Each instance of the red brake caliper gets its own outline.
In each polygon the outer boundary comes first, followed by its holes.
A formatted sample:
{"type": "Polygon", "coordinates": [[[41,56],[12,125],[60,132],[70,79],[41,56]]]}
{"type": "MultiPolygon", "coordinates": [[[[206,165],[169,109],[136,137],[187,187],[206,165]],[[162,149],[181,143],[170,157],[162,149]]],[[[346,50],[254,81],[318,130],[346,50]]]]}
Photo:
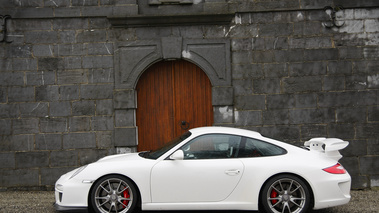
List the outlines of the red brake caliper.
{"type": "MultiPolygon", "coordinates": [[[[278,193],[274,190],[272,190],[270,196],[272,198],[273,198],[277,197],[278,193]]],[[[275,200],[271,200],[271,202],[273,205],[277,203],[279,201],[275,200]]]]}
{"type": "MultiPolygon", "coordinates": [[[[127,191],[126,189],[123,193],[123,197],[125,198],[129,198],[130,197],[128,189],[127,191]]],[[[124,199],[123,203],[126,207],[127,206],[129,201],[125,200],[124,199]]]]}

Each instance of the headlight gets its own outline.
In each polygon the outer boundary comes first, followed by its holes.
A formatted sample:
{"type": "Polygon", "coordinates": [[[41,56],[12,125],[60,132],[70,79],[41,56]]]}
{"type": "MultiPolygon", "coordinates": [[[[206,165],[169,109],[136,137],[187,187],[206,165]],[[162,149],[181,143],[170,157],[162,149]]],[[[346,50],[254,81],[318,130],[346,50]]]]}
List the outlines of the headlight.
{"type": "Polygon", "coordinates": [[[86,166],[83,166],[77,169],[74,173],[69,179],[71,179],[77,175],[85,169],[88,165],[84,165],[86,166]]]}
{"type": "Polygon", "coordinates": [[[63,185],[61,184],[56,184],[55,188],[57,189],[55,190],[62,192],[63,190],[63,185]]]}

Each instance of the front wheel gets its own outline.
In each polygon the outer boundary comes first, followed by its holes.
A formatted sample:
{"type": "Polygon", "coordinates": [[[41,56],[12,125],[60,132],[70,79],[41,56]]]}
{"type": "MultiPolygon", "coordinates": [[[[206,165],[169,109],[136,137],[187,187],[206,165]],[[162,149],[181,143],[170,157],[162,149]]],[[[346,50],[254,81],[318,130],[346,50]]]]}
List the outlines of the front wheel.
{"type": "Polygon", "coordinates": [[[279,175],[269,180],[265,185],[261,194],[261,199],[262,205],[264,209],[267,213],[303,213],[307,212],[310,206],[311,200],[310,191],[304,181],[297,177],[292,175],[279,175]]]}
{"type": "Polygon", "coordinates": [[[96,182],[91,192],[90,199],[92,206],[93,210],[98,213],[128,213],[132,212],[136,205],[138,196],[134,184],[128,179],[122,176],[116,175],[110,175],[112,176],[107,176],[100,179],[96,182]]]}

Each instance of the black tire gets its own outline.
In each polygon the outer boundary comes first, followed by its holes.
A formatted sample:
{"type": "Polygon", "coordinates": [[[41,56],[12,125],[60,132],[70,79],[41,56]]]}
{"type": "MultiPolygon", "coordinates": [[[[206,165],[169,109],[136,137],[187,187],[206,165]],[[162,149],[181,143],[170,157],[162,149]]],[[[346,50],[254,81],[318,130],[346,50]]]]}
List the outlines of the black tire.
{"type": "Polygon", "coordinates": [[[301,179],[293,175],[286,174],[284,175],[279,175],[270,179],[264,186],[261,195],[261,203],[264,211],[268,213],[304,213],[308,211],[310,207],[311,202],[311,198],[310,191],[307,184],[301,179]]]}
{"type": "Polygon", "coordinates": [[[91,207],[96,213],[106,213],[110,212],[127,213],[132,213],[137,204],[138,196],[136,188],[132,182],[128,179],[122,176],[118,175],[110,175],[99,179],[94,185],[91,191],[90,197],[91,207]]]}

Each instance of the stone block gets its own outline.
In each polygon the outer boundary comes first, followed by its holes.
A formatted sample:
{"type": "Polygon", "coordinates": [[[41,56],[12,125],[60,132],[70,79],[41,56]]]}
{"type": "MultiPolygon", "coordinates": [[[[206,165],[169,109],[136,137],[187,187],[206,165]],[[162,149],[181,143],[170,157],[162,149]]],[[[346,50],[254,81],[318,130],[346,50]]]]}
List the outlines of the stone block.
{"type": "MultiPolygon", "coordinates": [[[[82,43],[102,42],[103,42],[107,40],[107,34],[106,30],[102,29],[96,29],[94,30],[89,30],[79,31],[76,36],[77,42],[82,43]]],[[[87,60],[91,61],[91,62],[95,63],[96,57],[86,57],[88,58],[84,58],[83,62],[87,60]]],[[[105,59],[110,57],[99,57],[105,59]]],[[[94,68],[96,68],[95,66],[94,68]]]]}
{"type": "Polygon", "coordinates": [[[72,102],[72,115],[76,116],[91,115],[95,115],[95,102],[93,101],[76,101],[72,102]]]}
{"type": "MultiPolygon", "coordinates": [[[[23,86],[24,84],[24,73],[22,72],[1,72],[2,78],[0,78],[0,84],[3,86],[23,86]]],[[[0,59],[0,71],[1,69],[1,63],[2,63],[0,59]]]]}
{"type": "Polygon", "coordinates": [[[309,140],[313,138],[320,137],[326,137],[327,135],[327,125],[323,124],[307,124],[301,126],[301,141],[305,141],[309,140]]]}
{"type": "Polygon", "coordinates": [[[282,125],[275,125],[273,126],[267,126],[258,128],[257,131],[261,133],[263,135],[267,137],[275,139],[289,143],[298,142],[298,141],[300,137],[300,127],[296,126],[282,125]]]}
{"type": "Polygon", "coordinates": [[[113,100],[109,99],[110,100],[97,100],[96,103],[96,115],[112,115],[114,110],[113,109],[113,100]]]}
{"type": "Polygon", "coordinates": [[[379,106],[372,106],[368,107],[368,120],[369,122],[373,121],[371,122],[379,121],[379,106]]]}
{"type": "Polygon", "coordinates": [[[235,97],[235,108],[239,110],[264,110],[265,108],[265,96],[263,95],[250,95],[248,96],[239,96],[235,97]]]}
{"type": "Polygon", "coordinates": [[[214,109],[213,114],[214,112],[214,121],[215,125],[218,125],[228,123],[233,123],[234,121],[234,111],[233,107],[229,106],[215,106],[214,109]]]}
{"type": "Polygon", "coordinates": [[[339,58],[339,51],[336,49],[305,49],[304,52],[304,60],[307,61],[315,61],[332,60],[338,60],[339,58]]]}
{"type": "Polygon", "coordinates": [[[232,74],[232,78],[235,79],[242,79],[258,77],[263,77],[263,65],[259,64],[236,64],[232,66],[233,71],[232,74]]]}
{"type": "Polygon", "coordinates": [[[287,63],[281,63],[277,64],[265,64],[264,67],[264,73],[265,77],[276,78],[281,77],[285,77],[289,75],[288,71],[288,67],[287,63]]]}
{"type": "MultiPolygon", "coordinates": [[[[276,61],[275,54],[275,52],[270,50],[268,51],[254,51],[251,53],[252,57],[252,61],[254,63],[272,63],[276,61]]],[[[235,63],[236,60],[233,60],[233,64],[234,63],[235,63]]],[[[233,55],[233,59],[234,59],[234,53],[233,55]]],[[[249,58],[250,60],[251,56],[249,58]]]]}
{"type": "MultiPolygon", "coordinates": [[[[348,138],[349,146],[342,150],[340,150],[341,155],[342,155],[345,157],[354,157],[363,156],[367,155],[367,148],[368,150],[367,141],[365,140],[349,140],[348,138]]],[[[345,138],[344,140],[346,140],[345,138]]]]}
{"type": "Polygon", "coordinates": [[[106,69],[90,69],[88,72],[88,77],[89,83],[113,83],[114,81],[114,71],[112,68],[108,68],[106,69]]]}
{"type": "Polygon", "coordinates": [[[379,130],[378,132],[379,127],[379,123],[368,123],[366,124],[357,125],[356,128],[356,138],[363,139],[368,138],[372,139],[373,138],[379,138],[379,130]]]}
{"type": "Polygon", "coordinates": [[[67,84],[81,84],[88,83],[88,76],[85,70],[66,70],[64,71],[58,71],[57,74],[57,78],[58,84],[62,85],[67,84]]]}
{"type": "Polygon", "coordinates": [[[339,55],[339,59],[343,60],[350,59],[359,59],[363,58],[364,54],[363,51],[364,51],[362,47],[339,47],[338,50],[339,55]]]}
{"type": "Polygon", "coordinates": [[[64,57],[63,61],[65,69],[67,70],[74,69],[81,69],[82,65],[82,61],[81,56],[71,56],[67,57],[64,57]]]}
{"type": "Polygon", "coordinates": [[[47,185],[51,186],[55,185],[55,183],[60,177],[62,175],[66,173],[75,169],[77,167],[62,167],[58,168],[41,168],[40,171],[41,181],[41,185],[47,185]]]}
{"type": "Polygon", "coordinates": [[[362,123],[366,122],[367,118],[366,117],[366,109],[359,107],[355,108],[337,108],[336,111],[336,122],[347,123],[362,123]]]}
{"type": "Polygon", "coordinates": [[[26,85],[38,86],[43,85],[50,85],[55,83],[55,72],[50,71],[46,72],[42,72],[27,72],[26,75],[26,85]]]}
{"type": "Polygon", "coordinates": [[[51,133],[66,132],[68,131],[67,122],[67,118],[41,118],[40,120],[40,124],[41,132],[46,133],[51,133]]]}
{"type": "Polygon", "coordinates": [[[95,133],[91,132],[88,132],[84,133],[68,133],[63,135],[63,149],[71,149],[90,148],[96,148],[96,142],[95,133]]]}
{"type": "Polygon", "coordinates": [[[334,122],[335,118],[334,111],[333,109],[294,109],[289,111],[290,115],[289,113],[290,120],[290,124],[308,124],[327,123],[334,122]]]}
{"type": "Polygon", "coordinates": [[[36,102],[38,103],[21,103],[19,104],[20,116],[23,117],[44,117],[48,116],[48,103],[40,102],[36,102]]]}
{"type": "Polygon", "coordinates": [[[379,174],[379,170],[377,169],[377,165],[379,165],[379,157],[377,156],[368,156],[364,157],[360,157],[359,159],[360,169],[360,174],[372,175],[376,175],[379,174]]]}
{"type": "Polygon", "coordinates": [[[377,101],[377,95],[375,91],[351,91],[347,92],[338,92],[320,93],[318,96],[318,103],[320,107],[354,107],[359,106],[376,105],[377,101]]]}
{"type": "Polygon", "coordinates": [[[35,71],[38,69],[37,64],[37,59],[33,58],[14,58],[12,62],[12,67],[13,71],[35,71]]]}
{"type": "Polygon", "coordinates": [[[81,88],[81,98],[84,99],[94,100],[97,99],[108,99],[112,98],[113,94],[113,85],[109,84],[110,85],[82,85],[81,88]]]}
{"type": "MultiPolygon", "coordinates": [[[[66,30],[62,31],[59,31],[60,42],[65,43],[75,43],[76,41],[76,31],[74,30],[66,30]]],[[[68,9],[70,8],[65,8],[68,9]]],[[[61,9],[63,9],[62,7],[61,9]]]]}
{"type": "Polygon", "coordinates": [[[69,131],[72,132],[79,132],[90,131],[91,129],[91,119],[88,117],[70,117],[69,120],[69,131]]]}
{"type": "Polygon", "coordinates": [[[19,115],[19,105],[17,104],[0,104],[0,118],[17,118],[19,115]]]}
{"type": "Polygon", "coordinates": [[[212,105],[232,105],[233,103],[233,87],[212,87],[212,105]]]}
{"type": "Polygon", "coordinates": [[[64,102],[52,102],[48,105],[50,105],[50,116],[53,117],[61,117],[70,116],[71,114],[71,103],[67,101],[62,101],[64,102]]]}
{"type": "Polygon", "coordinates": [[[30,135],[7,135],[0,137],[0,147],[2,151],[32,151],[34,148],[34,135],[28,134],[30,135]]]}
{"type": "Polygon", "coordinates": [[[115,128],[114,139],[114,144],[117,148],[117,146],[123,147],[130,146],[136,146],[138,145],[137,136],[137,128],[135,127],[131,127],[133,128],[115,128]]]}
{"type": "Polygon", "coordinates": [[[341,91],[345,90],[345,76],[326,76],[324,77],[323,86],[323,90],[326,91],[341,91]]]}
{"type": "Polygon", "coordinates": [[[35,137],[35,149],[38,150],[61,150],[62,148],[62,134],[36,134],[35,137]]]}
{"type": "Polygon", "coordinates": [[[182,54],[182,44],[183,40],[182,37],[162,37],[161,40],[162,46],[162,50],[163,58],[167,60],[170,59],[180,59],[182,54]]]}
{"type": "Polygon", "coordinates": [[[296,108],[316,108],[317,106],[317,94],[313,93],[301,93],[303,94],[298,94],[294,95],[295,99],[295,104],[296,108]]]}
{"type": "Polygon", "coordinates": [[[97,144],[99,148],[112,148],[114,147],[113,142],[114,135],[113,131],[98,131],[97,133],[96,131],[97,144]]]}
{"type": "Polygon", "coordinates": [[[25,31],[24,34],[25,43],[32,44],[42,44],[40,43],[49,44],[55,44],[58,39],[58,33],[55,31],[45,31],[42,33],[39,31],[25,31]]]}
{"type": "Polygon", "coordinates": [[[310,76],[325,75],[327,72],[327,66],[326,62],[304,62],[302,63],[291,63],[289,66],[289,75],[294,77],[305,76],[310,76]]]}
{"type": "Polygon", "coordinates": [[[113,116],[96,116],[91,118],[91,129],[95,131],[109,131],[114,129],[114,121],[113,116]]]}
{"type": "Polygon", "coordinates": [[[90,149],[79,150],[79,157],[80,165],[84,165],[95,162],[96,161],[103,157],[107,156],[108,154],[108,150],[90,149]]]}
{"type": "Polygon", "coordinates": [[[36,57],[54,57],[56,53],[56,46],[54,45],[33,45],[32,52],[33,50],[33,55],[36,57]]]}
{"type": "Polygon", "coordinates": [[[58,56],[79,56],[84,55],[85,51],[84,44],[59,44],[58,47],[58,56]]]}
{"type": "Polygon", "coordinates": [[[120,127],[135,126],[135,121],[136,123],[135,116],[135,110],[133,109],[129,109],[131,110],[116,110],[115,113],[115,125],[116,127],[120,127]]]}
{"type": "Polygon", "coordinates": [[[306,50],[300,49],[292,49],[288,50],[278,50],[274,51],[274,61],[272,62],[280,62],[284,63],[291,62],[301,62],[305,60],[304,57],[304,51],[306,50]]]}
{"type": "Polygon", "coordinates": [[[251,126],[262,125],[262,112],[260,111],[234,111],[235,123],[236,126],[244,127],[247,126],[251,126]]]}
{"type": "Polygon", "coordinates": [[[352,71],[352,63],[349,61],[329,61],[327,67],[328,71],[328,75],[351,75],[352,71]]]}
{"type": "Polygon", "coordinates": [[[15,154],[16,164],[16,168],[28,168],[43,167],[47,167],[49,164],[49,152],[18,152],[16,153],[15,154]]]}
{"type": "Polygon", "coordinates": [[[35,96],[36,101],[57,101],[59,98],[59,86],[55,85],[47,85],[49,86],[44,86],[36,87],[35,90],[35,96]]]}
{"type": "Polygon", "coordinates": [[[248,95],[252,94],[253,92],[252,88],[253,88],[252,80],[250,79],[234,79],[236,80],[232,80],[233,89],[234,93],[235,96],[248,95]]]}
{"type": "Polygon", "coordinates": [[[60,100],[78,100],[79,98],[79,86],[77,85],[69,85],[65,86],[60,86],[59,88],[60,100]]]}
{"type": "Polygon", "coordinates": [[[256,94],[275,94],[280,93],[280,79],[276,78],[267,78],[265,79],[254,79],[253,82],[253,93],[256,94]]]}
{"type": "Polygon", "coordinates": [[[27,118],[23,119],[19,119],[13,120],[12,125],[13,123],[13,134],[27,134],[38,133],[39,131],[39,123],[38,119],[34,118],[27,118]]]}
{"type": "Polygon", "coordinates": [[[87,56],[83,58],[83,68],[113,68],[113,57],[111,56],[87,56]]]}
{"type": "Polygon", "coordinates": [[[288,110],[270,110],[266,111],[263,111],[263,115],[262,117],[263,121],[263,125],[278,125],[289,124],[289,114],[288,110]]]}
{"type": "Polygon", "coordinates": [[[15,153],[13,152],[7,152],[5,153],[0,153],[0,169],[14,169],[15,167],[15,153]]]}
{"type": "MultiPolygon", "coordinates": [[[[245,38],[243,39],[232,39],[231,46],[231,50],[234,51],[248,51],[252,49],[252,47],[254,47],[253,49],[255,50],[259,49],[259,45],[255,43],[260,43],[255,41],[258,39],[247,39],[245,38]],[[252,40],[254,44],[255,45],[252,45],[252,40]]],[[[260,38],[259,38],[260,41],[262,39],[260,38]]]]}
{"type": "MultiPolygon", "coordinates": [[[[232,57],[231,59],[233,64],[251,64],[252,62],[252,55],[251,51],[239,51],[237,52],[232,52],[232,57]]],[[[256,53],[254,50],[253,54],[256,55],[260,54],[264,54],[264,52],[260,53],[262,52],[256,53]]],[[[257,55],[256,57],[258,57],[257,55]]]]}
{"type": "Polygon", "coordinates": [[[375,74],[373,75],[367,76],[367,87],[373,89],[378,89],[379,87],[379,74],[375,74]]]}
{"type": "Polygon", "coordinates": [[[25,102],[34,101],[35,99],[35,95],[34,88],[32,87],[10,87],[8,90],[8,102],[25,102]]]}
{"type": "Polygon", "coordinates": [[[79,166],[78,161],[78,151],[76,150],[70,150],[66,151],[54,151],[50,152],[50,167],[67,167],[72,166],[70,167],[75,167],[79,166]]]}
{"type": "Polygon", "coordinates": [[[379,155],[379,139],[377,138],[371,138],[373,139],[368,139],[367,144],[368,155],[379,155]]]}
{"type": "Polygon", "coordinates": [[[342,158],[341,158],[340,162],[349,173],[349,174],[353,176],[357,176],[360,175],[359,166],[359,158],[357,157],[344,157],[342,158]]]}
{"type": "Polygon", "coordinates": [[[136,94],[135,90],[116,90],[115,92],[114,90],[113,97],[114,105],[115,109],[132,109],[137,107],[136,98],[136,94]]]}
{"type": "MultiPolygon", "coordinates": [[[[59,30],[79,30],[88,29],[89,25],[88,23],[88,19],[84,18],[79,18],[61,19],[58,18],[53,20],[53,29],[58,31],[59,30]]],[[[65,9],[67,10],[65,11],[71,11],[69,10],[65,9]]],[[[74,12],[76,11],[72,11],[70,12],[74,12]]],[[[74,9],[76,8],[71,8],[74,9]]],[[[56,7],[55,9],[57,9],[56,7]]]]}
{"type": "Polygon", "coordinates": [[[268,24],[260,25],[259,28],[259,35],[264,37],[279,36],[288,36],[293,34],[293,23],[270,23],[268,24]]]}
{"type": "Polygon", "coordinates": [[[8,170],[0,170],[0,182],[3,187],[10,187],[23,186],[21,187],[30,186],[38,186],[39,184],[39,169],[28,169],[22,168],[24,169],[8,170]]]}
{"type": "Polygon", "coordinates": [[[295,96],[287,94],[279,94],[277,95],[268,95],[266,98],[267,105],[267,109],[289,109],[294,108],[296,103],[295,100],[295,96]]]}
{"type": "Polygon", "coordinates": [[[12,121],[9,119],[0,119],[0,135],[10,135],[11,133],[12,121]]]}

